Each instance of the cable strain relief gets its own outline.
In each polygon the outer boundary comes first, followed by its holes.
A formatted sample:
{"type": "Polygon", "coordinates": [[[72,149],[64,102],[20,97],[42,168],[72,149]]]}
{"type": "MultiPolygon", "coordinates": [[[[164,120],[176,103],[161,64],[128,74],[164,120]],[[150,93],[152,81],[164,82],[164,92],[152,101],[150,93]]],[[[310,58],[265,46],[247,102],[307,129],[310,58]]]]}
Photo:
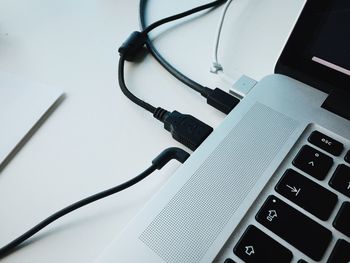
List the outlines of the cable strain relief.
{"type": "Polygon", "coordinates": [[[172,148],[168,148],[158,155],[152,162],[153,165],[159,170],[166,165],[169,161],[174,159],[180,162],[180,163],[184,163],[189,157],[191,155],[182,149],[177,147],[170,147],[172,148]]]}
{"type": "Polygon", "coordinates": [[[153,115],[153,117],[162,122],[164,122],[167,117],[168,117],[170,113],[166,110],[160,107],[157,107],[154,112],[153,115]]]}
{"type": "Polygon", "coordinates": [[[223,67],[220,63],[216,62],[213,62],[212,65],[211,69],[210,67],[210,72],[216,74],[220,71],[223,71],[223,67]]]}
{"type": "Polygon", "coordinates": [[[210,97],[210,95],[213,91],[213,90],[207,87],[203,87],[202,91],[200,93],[203,97],[207,98],[209,95],[210,97]]]}

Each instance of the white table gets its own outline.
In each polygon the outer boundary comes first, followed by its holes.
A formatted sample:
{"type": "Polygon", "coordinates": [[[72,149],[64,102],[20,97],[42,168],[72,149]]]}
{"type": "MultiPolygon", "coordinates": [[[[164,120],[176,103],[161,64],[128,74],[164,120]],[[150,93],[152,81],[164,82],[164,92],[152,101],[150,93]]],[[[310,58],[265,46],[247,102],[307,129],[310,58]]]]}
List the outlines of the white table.
{"type": "MultiPolygon", "coordinates": [[[[138,0],[104,0],[28,0],[1,0],[0,5],[0,71],[6,71],[27,79],[40,82],[63,89],[67,97],[59,107],[0,174],[0,246],[2,246],[56,211],[82,198],[123,182],[143,171],[160,151],[170,146],[179,146],[152,116],[125,98],[117,86],[118,47],[132,30],[138,29],[138,0]]],[[[21,249],[5,258],[2,262],[91,262],[167,180],[180,164],[173,162],[133,188],[79,210],[59,220],[36,235],[21,249]]],[[[303,4],[304,0],[255,0],[237,1],[232,4],[224,29],[220,56],[228,74],[234,70],[238,70],[258,80],[265,75],[273,73],[273,68],[303,4]]],[[[212,87],[219,83],[222,88],[228,90],[228,85],[220,82],[215,75],[209,73],[214,35],[221,8],[206,15],[165,32],[158,37],[156,44],[167,58],[181,70],[199,82],[212,87]]],[[[149,55],[142,63],[127,66],[126,74],[127,84],[137,95],[155,105],[192,114],[214,127],[220,124],[224,115],[205,105],[203,98],[176,80],[157,64],[149,55]]],[[[186,0],[178,1],[150,0],[149,17],[153,20],[207,2],[186,0]]]]}

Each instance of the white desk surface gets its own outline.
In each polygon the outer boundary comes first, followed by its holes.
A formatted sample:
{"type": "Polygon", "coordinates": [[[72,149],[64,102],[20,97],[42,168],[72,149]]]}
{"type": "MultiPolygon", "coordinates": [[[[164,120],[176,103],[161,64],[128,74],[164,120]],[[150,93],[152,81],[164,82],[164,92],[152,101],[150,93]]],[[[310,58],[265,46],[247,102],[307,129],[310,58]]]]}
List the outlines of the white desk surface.
{"type": "MultiPolygon", "coordinates": [[[[123,96],[117,84],[118,47],[131,31],[138,29],[138,0],[63,0],[59,1],[47,0],[1,0],[0,5],[0,71],[6,71],[27,79],[58,87],[64,90],[67,97],[59,107],[0,174],[0,246],[2,246],[56,211],[82,198],[123,182],[143,171],[160,151],[170,146],[179,146],[150,114],[135,105],[123,96]]],[[[36,235],[21,249],[7,257],[1,262],[91,262],[137,213],[152,195],[167,181],[179,164],[173,162],[133,188],[83,208],[59,220],[36,235]]],[[[258,80],[264,76],[273,73],[273,68],[305,0],[245,0],[233,1],[225,24],[220,55],[226,72],[236,69],[258,80]]],[[[149,56],[142,63],[126,67],[127,86],[139,96],[157,106],[192,114],[214,127],[220,124],[225,116],[204,104],[204,99],[171,76],[149,56]]],[[[216,76],[209,73],[214,35],[222,7],[206,15],[174,28],[160,35],[155,43],[166,57],[180,69],[199,82],[213,87],[218,82],[216,76]]],[[[208,1],[202,0],[198,1],[150,0],[148,16],[153,20],[208,1]]],[[[223,83],[221,88],[228,89],[223,83]]]]}

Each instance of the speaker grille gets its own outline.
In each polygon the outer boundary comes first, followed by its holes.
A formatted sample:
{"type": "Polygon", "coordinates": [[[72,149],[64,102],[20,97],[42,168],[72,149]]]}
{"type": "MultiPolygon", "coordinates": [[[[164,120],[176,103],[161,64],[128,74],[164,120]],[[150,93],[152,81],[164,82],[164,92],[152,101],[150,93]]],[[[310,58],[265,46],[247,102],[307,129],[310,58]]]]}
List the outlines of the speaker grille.
{"type": "Polygon", "coordinates": [[[233,129],[184,185],[144,231],[139,238],[166,262],[199,262],[219,234],[223,229],[252,188],[297,126],[296,121],[261,104],[255,104],[245,116],[233,129]]]}

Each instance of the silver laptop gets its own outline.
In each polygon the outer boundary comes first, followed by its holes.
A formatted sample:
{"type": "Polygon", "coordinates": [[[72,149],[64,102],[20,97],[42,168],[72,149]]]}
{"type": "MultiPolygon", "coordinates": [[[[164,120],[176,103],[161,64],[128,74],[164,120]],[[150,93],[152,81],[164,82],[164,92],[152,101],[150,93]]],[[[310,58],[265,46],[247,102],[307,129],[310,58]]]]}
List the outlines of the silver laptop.
{"type": "Polygon", "coordinates": [[[263,78],[228,116],[223,122],[177,171],[126,228],[98,258],[96,262],[220,262],[224,263],[241,262],[350,262],[350,26],[350,0],[323,1],[308,0],[275,68],[275,74],[263,78]]]}
{"type": "Polygon", "coordinates": [[[0,157],[0,172],[19,150],[35,131],[39,128],[42,123],[63,98],[62,92],[58,89],[20,79],[19,77],[6,73],[0,72],[0,157]]]}

